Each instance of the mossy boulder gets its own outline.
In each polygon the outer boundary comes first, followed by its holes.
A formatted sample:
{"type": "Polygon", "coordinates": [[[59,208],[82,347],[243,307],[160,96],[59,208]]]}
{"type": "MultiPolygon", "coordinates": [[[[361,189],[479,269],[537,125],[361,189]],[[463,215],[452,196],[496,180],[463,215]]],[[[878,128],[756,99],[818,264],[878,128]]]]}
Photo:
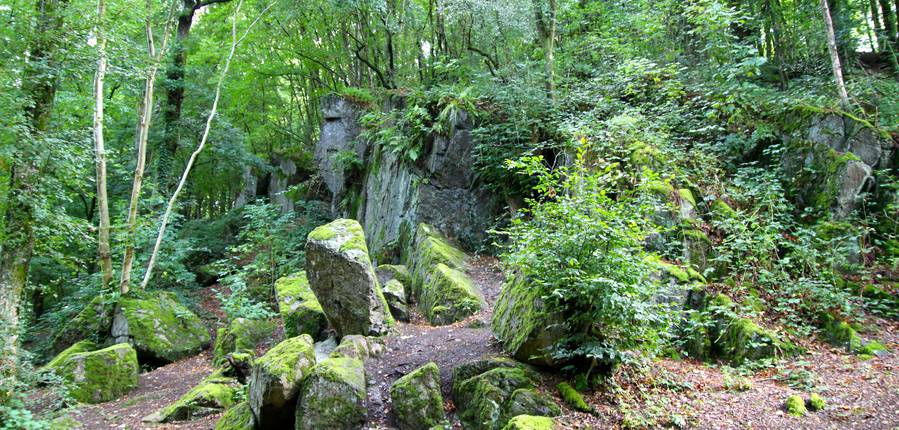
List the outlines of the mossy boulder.
{"type": "Polygon", "coordinates": [[[434,267],[428,283],[424,288],[419,299],[418,305],[430,322],[437,325],[446,325],[463,319],[476,313],[487,305],[481,292],[464,272],[439,263],[434,267]]]}
{"type": "Polygon", "coordinates": [[[108,339],[112,327],[115,308],[115,303],[107,296],[100,295],[93,298],[75,317],[65,324],[64,328],[53,338],[51,351],[57,354],[77,342],[83,340],[90,340],[102,343],[108,339]]]}
{"type": "Polygon", "coordinates": [[[306,244],[306,270],[311,288],[322,307],[329,323],[340,337],[352,334],[372,335],[377,336],[386,334],[394,323],[372,266],[366,245],[364,232],[356,220],[340,219],[319,227],[309,234],[306,244]]]}
{"type": "Polygon", "coordinates": [[[454,368],[452,372],[452,391],[457,398],[457,393],[461,393],[463,382],[471,378],[496,368],[521,368],[522,364],[514,360],[503,357],[499,357],[473,361],[461,364],[454,368]]]}
{"type": "Polygon", "coordinates": [[[81,340],[61,352],[57,355],[49,362],[44,367],[44,369],[53,369],[58,367],[70,357],[75,354],[89,352],[99,349],[98,345],[89,340],[81,340]]]}
{"type": "Polygon", "coordinates": [[[821,317],[821,335],[825,341],[835,346],[845,348],[847,352],[862,355],[881,355],[887,351],[886,347],[876,340],[866,342],[848,322],[836,319],[832,315],[826,314],[821,317]]]}
{"type": "Polygon", "coordinates": [[[396,280],[405,286],[411,285],[412,279],[410,272],[407,266],[403,265],[394,265],[382,264],[377,267],[376,272],[379,282],[383,285],[392,280],[396,280]]]}
{"type": "Polygon", "coordinates": [[[784,340],[774,331],[764,328],[747,318],[737,317],[732,314],[734,306],[733,301],[724,294],[719,294],[709,301],[714,314],[714,321],[709,331],[711,343],[711,355],[739,364],[749,360],[755,360],[793,354],[800,350],[797,346],[788,341],[784,340]]]}
{"type": "Polygon", "coordinates": [[[443,407],[443,398],[441,393],[439,369],[435,363],[431,362],[419,368],[400,378],[392,384],[390,392],[393,410],[397,418],[397,424],[400,430],[411,430],[429,428],[440,424],[446,419],[443,407]]]}
{"type": "Polygon", "coordinates": [[[299,430],[340,429],[362,429],[365,423],[367,410],[365,405],[366,391],[365,371],[361,360],[345,357],[332,357],[324,360],[314,367],[303,383],[302,389],[296,405],[295,428],[299,430]]]}
{"type": "Polygon", "coordinates": [[[164,407],[155,413],[144,418],[143,422],[164,423],[191,420],[220,412],[234,406],[238,398],[241,387],[237,380],[233,378],[222,376],[220,372],[215,372],[182,396],[175,402],[164,407]]]}
{"type": "MultiPolygon", "coordinates": [[[[465,428],[479,430],[499,430],[505,425],[505,421],[512,416],[507,411],[515,391],[533,389],[536,385],[534,373],[522,366],[513,367],[497,367],[458,383],[454,383],[454,395],[459,416],[465,428]]],[[[516,403],[515,407],[521,406],[516,403]]]]}
{"type": "Polygon", "coordinates": [[[801,396],[797,395],[790,395],[786,401],[785,406],[786,411],[789,415],[799,417],[804,416],[807,412],[806,406],[804,401],[801,396]]]}
{"type": "Polygon", "coordinates": [[[128,342],[134,346],[142,363],[159,364],[169,363],[185,357],[197,354],[210,343],[210,335],[200,318],[180,303],[173,293],[157,291],[140,293],[136,292],[130,295],[121,297],[117,305],[112,327],[112,335],[118,343],[128,342]]]}
{"type": "Polygon", "coordinates": [[[226,411],[216,424],[215,430],[254,430],[255,428],[252,410],[247,402],[241,402],[226,411]]]}
{"type": "Polygon", "coordinates": [[[502,430],[552,430],[556,428],[553,419],[545,416],[518,415],[511,419],[502,430]]]}
{"type": "Polygon", "coordinates": [[[345,357],[363,360],[369,357],[378,357],[383,351],[384,347],[381,339],[377,338],[367,337],[359,335],[350,335],[342,338],[340,342],[329,355],[331,357],[345,357]]]}
{"type": "Polygon", "coordinates": [[[257,319],[237,318],[226,327],[220,328],[217,333],[213,356],[213,364],[218,366],[224,364],[228,355],[235,353],[250,353],[254,355],[256,346],[271,338],[277,327],[276,321],[269,319],[257,319]]]}
{"type": "Polygon", "coordinates": [[[406,298],[405,286],[397,279],[391,279],[383,284],[383,293],[391,313],[398,321],[409,321],[409,317],[408,304],[406,298]]]}
{"type": "Polygon", "coordinates": [[[464,252],[454,246],[438,232],[437,228],[421,222],[416,229],[413,242],[406,254],[410,275],[410,283],[412,298],[420,297],[423,287],[428,284],[434,268],[439,264],[443,264],[448,267],[459,270],[464,270],[466,263],[466,256],[464,252]]]}
{"type": "Polygon", "coordinates": [[[324,339],[328,323],[327,319],[323,310],[311,288],[305,271],[296,274],[278,279],[275,284],[275,291],[279,312],[284,323],[285,336],[294,337],[303,334],[308,334],[316,341],[324,339]]]}
{"type": "Polygon", "coordinates": [[[565,334],[557,315],[548,312],[539,288],[535,288],[523,275],[516,275],[508,279],[503,286],[492,317],[491,327],[494,335],[502,344],[504,349],[518,360],[532,364],[544,366],[554,366],[556,362],[549,353],[549,348],[565,334]]]}
{"type": "Polygon", "coordinates": [[[514,391],[504,406],[503,412],[507,420],[520,415],[526,415],[552,417],[561,415],[561,408],[548,396],[541,393],[534,389],[519,389],[514,391]]]}
{"type": "Polygon", "coordinates": [[[814,393],[809,396],[808,402],[808,408],[814,411],[820,411],[826,409],[826,402],[823,397],[816,393],[814,393]]]}
{"type": "Polygon", "coordinates": [[[284,340],[255,361],[251,373],[249,385],[248,402],[260,429],[281,429],[284,423],[293,421],[296,403],[303,379],[310,373],[315,364],[314,346],[312,338],[308,334],[284,340]]]}
{"type": "Polygon", "coordinates": [[[69,390],[69,394],[78,401],[86,403],[99,403],[115,399],[137,387],[139,368],[136,351],[129,344],[118,344],[100,350],[84,352],[73,352],[67,355],[63,360],[55,362],[53,366],[47,368],[66,380],[69,390]]]}

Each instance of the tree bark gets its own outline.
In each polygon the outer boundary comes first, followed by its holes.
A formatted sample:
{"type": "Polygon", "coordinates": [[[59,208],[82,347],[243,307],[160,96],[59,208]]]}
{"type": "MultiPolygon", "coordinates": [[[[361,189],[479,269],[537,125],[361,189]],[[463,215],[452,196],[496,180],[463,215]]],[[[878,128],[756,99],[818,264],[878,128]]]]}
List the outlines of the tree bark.
{"type": "Polygon", "coordinates": [[[197,147],[191,155],[187,163],[177,186],[169,200],[161,222],[153,250],[141,284],[142,289],[146,288],[152,276],[152,272],[164,237],[169,219],[179,196],[186,182],[196,160],[205,147],[213,120],[216,114],[221,93],[221,89],[227,75],[238,45],[260,19],[274,3],[265,8],[260,14],[250,25],[240,39],[237,38],[237,20],[243,0],[239,0],[232,17],[232,44],[217,83],[212,107],[206,121],[204,132],[197,147]]]}
{"type": "Polygon", "coordinates": [[[543,50],[544,58],[545,87],[549,97],[555,104],[554,55],[554,44],[556,33],[556,0],[548,0],[548,11],[544,11],[542,0],[534,0],[533,5],[535,12],[535,21],[538,33],[539,41],[543,50]]]}
{"type": "Polygon", "coordinates": [[[97,11],[98,15],[97,32],[97,44],[98,52],[97,69],[94,84],[95,108],[93,120],[93,130],[95,145],[97,192],[97,199],[99,207],[98,254],[102,276],[101,281],[101,286],[104,291],[108,288],[112,281],[112,263],[110,245],[110,235],[111,225],[107,189],[107,175],[104,130],[104,83],[107,67],[105,26],[105,0],[98,0],[97,11]]]}
{"type": "Polygon", "coordinates": [[[160,62],[165,53],[169,38],[170,17],[166,19],[161,47],[158,53],[155,47],[151,24],[152,16],[152,0],[146,0],[147,13],[145,24],[145,32],[147,40],[147,50],[149,62],[142,100],[139,110],[138,124],[135,138],[136,156],[136,161],[128,214],[127,228],[128,228],[119,284],[120,294],[126,294],[130,289],[131,273],[133,265],[138,209],[146,160],[147,139],[152,118],[154,90],[155,82],[160,62]]]}
{"type": "MultiPolygon", "coordinates": [[[[0,245],[0,338],[3,346],[0,352],[0,387],[12,390],[17,376],[19,350],[18,346],[19,318],[22,296],[26,285],[29,265],[34,251],[34,238],[33,234],[34,210],[32,203],[36,197],[34,183],[37,170],[34,160],[35,154],[27,144],[26,148],[10,169],[10,184],[8,190],[8,201],[4,224],[5,230],[4,241],[0,245]]],[[[63,23],[60,11],[64,4],[61,0],[39,0],[36,4],[36,37],[30,47],[30,55],[23,81],[32,103],[24,110],[30,126],[30,140],[38,140],[48,129],[51,111],[57,88],[56,64],[53,58],[59,40],[58,33],[63,23]]],[[[13,391],[0,392],[0,400],[11,397],[13,391]]]]}
{"type": "Polygon", "coordinates": [[[828,48],[830,55],[832,64],[832,68],[840,99],[841,105],[845,107],[849,105],[848,95],[843,78],[842,66],[840,60],[833,24],[828,4],[828,0],[821,0],[821,6],[824,19],[827,36],[828,48]]]}

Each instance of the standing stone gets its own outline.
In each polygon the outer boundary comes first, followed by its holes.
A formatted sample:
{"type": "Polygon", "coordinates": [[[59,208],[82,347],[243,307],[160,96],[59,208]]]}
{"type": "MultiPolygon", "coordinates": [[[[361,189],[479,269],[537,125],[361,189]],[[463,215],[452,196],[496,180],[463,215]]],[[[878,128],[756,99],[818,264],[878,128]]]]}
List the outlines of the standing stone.
{"type": "Polygon", "coordinates": [[[285,340],[254,362],[249,385],[248,402],[255,418],[259,429],[284,429],[284,423],[293,423],[296,401],[302,381],[310,372],[315,363],[314,347],[312,339],[308,334],[285,340]]]}
{"type": "Polygon", "coordinates": [[[362,429],[365,423],[367,410],[365,406],[366,390],[366,382],[363,362],[359,359],[344,357],[331,357],[320,362],[305,380],[297,405],[295,422],[297,430],[339,429],[343,430],[362,429]]]}
{"type": "Polygon", "coordinates": [[[327,320],[319,302],[311,289],[305,272],[300,272],[294,275],[281,278],[275,282],[275,291],[278,308],[283,320],[286,337],[294,337],[303,334],[308,334],[316,340],[322,340],[326,338],[327,320]]]}
{"type": "Polygon", "coordinates": [[[380,336],[387,333],[394,322],[377,280],[368,252],[362,227],[355,220],[339,219],[326,225],[318,227],[309,234],[306,245],[306,267],[310,285],[322,308],[330,324],[340,337],[352,334],[380,336]]]}
{"type": "Polygon", "coordinates": [[[439,368],[432,362],[402,377],[392,384],[390,392],[394,411],[397,417],[397,423],[400,430],[410,430],[430,428],[439,424],[444,421],[443,399],[441,393],[439,368]]]}

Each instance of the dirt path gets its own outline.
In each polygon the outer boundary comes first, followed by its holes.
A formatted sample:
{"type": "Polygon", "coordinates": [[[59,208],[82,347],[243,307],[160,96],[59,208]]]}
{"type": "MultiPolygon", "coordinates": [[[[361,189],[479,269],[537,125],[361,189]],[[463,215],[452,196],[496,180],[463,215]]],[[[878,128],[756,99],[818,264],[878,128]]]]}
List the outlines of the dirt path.
{"type": "Polygon", "coordinates": [[[411,323],[400,323],[396,331],[386,338],[386,351],[380,358],[366,360],[366,372],[368,379],[368,429],[392,428],[392,420],[389,393],[390,386],[396,379],[429,362],[434,361],[441,370],[441,380],[445,398],[449,399],[452,369],[460,364],[500,354],[501,350],[493,338],[489,328],[493,307],[501,287],[503,276],[496,259],[489,257],[480,257],[472,260],[469,275],[481,289],[488,303],[488,308],[473,316],[449,326],[433,327],[426,324],[417,314],[411,323]]]}
{"type": "Polygon", "coordinates": [[[71,417],[81,423],[84,429],[212,429],[220,415],[212,415],[199,420],[170,424],[150,424],[141,422],[142,418],[175,401],[212,372],[210,352],[205,351],[199,355],[170,364],[140,375],[138,388],[118,400],[95,405],[83,406],[69,413],[71,417]]]}

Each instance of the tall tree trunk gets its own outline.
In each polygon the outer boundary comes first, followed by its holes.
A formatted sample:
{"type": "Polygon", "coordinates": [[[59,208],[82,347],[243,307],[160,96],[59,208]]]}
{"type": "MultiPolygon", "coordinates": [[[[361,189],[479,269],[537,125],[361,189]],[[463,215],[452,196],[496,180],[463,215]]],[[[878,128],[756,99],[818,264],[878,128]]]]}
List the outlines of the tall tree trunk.
{"type": "MultiPolygon", "coordinates": [[[[883,29],[886,34],[886,38],[890,45],[893,51],[896,51],[899,46],[897,43],[897,23],[895,18],[892,13],[890,2],[887,0],[878,0],[882,10],[883,24],[883,29]]],[[[881,46],[881,51],[887,52],[888,50],[881,46]]]]}
{"type": "Polygon", "coordinates": [[[556,33],[556,0],[548,0],[548,10],[544,10],[543,0],[534,0],[533,4],[535,12],[535,19],[539,40],[543,50],[544,58],[545,87],[549,97],[555,104],[554,54],[554,44],[556,33]]]}
{"type": "Polygon", "coordinates": [[[93,130],[95,145],[97,192],[97,199],[99,207],[98,252],[102,276],[101,286],[103,290],[107,289],[112,281],[112,265],[110,245],[110,235],[111,223],[110,219],[107,189],[107,176],[104,134],[104,83],[107,67],[105,26],[105,0],[98,0],[97,11],[98,15],[97,30],[97,41],[98,55],[96,76],[94,82],[95,110],[93,120],[93,130]]]}
{"type": "MultiPolygon", "coordinates": [[[[28,271],[34,248],[34,238],[33,234],[35,189],[34,184],[37,169],[34,161],[35,153],[30,149],[33,145],[26,145],[26,149],[10,168],[10,182],[8,190],[8,200],[4,223],[5,230],[4,241],[0,245],[0,341],[2,345],[0,352],[0,387],[10,390],[14,388],[17,373],[19,353],[18,344],[20,306],[27,279],[28,271]]],[[[32,102],[26,109],[32,141],[39,139],[48,129],[51,111],[57,88],[56,64],[53,58],[57,45],[62,22],[61,8],[65,4],[59,0],[38,0],[36,4],[37,27],[35,32],[36,36],[30,47],[30,55],[23,81],[32,102]]],[[[13,391],[0,392],[0,400],[11,397],[13,391]]]]}
{"type": "Polygon", "coordinates": [[[196,2],[192,0],[182,0],[182,9],[178,17],[176,36],[172,48],[172,63],[166,71],[166,97],[163,109],[163,117],[165,125],[165,130],[162,143],[156,161],[156,176],[162,192],[167,195],[174,185],[175,179],[172,169],[180,140],[180,122],[185,94],[184,82],[186,61],[187,61],[186,45],[191,29],[196,8],[196,2]]]}
{"type": "Polygon", "coordinates": [[[135,138],[136,158],[134,176],[130,198],[127,226],[128,230],[119,283],[119,289],[122,294],[126,294],[130,290],[131,274],[133,265],[138,209],[146,160],[147,139],[152,118],[154,90],[155,82],[161,59],[164,55],[169,39],[170,17],[166,19],[161,47],[157,53],[152,30],[152,0],[146,0],[147,14],[145,24],[145,32],[147,40],[147,49],[149,64],[145,81],[142,101],[139,110],[138,124],[135,138]]]}
{"type": "Polygon", "coordinates": [[[870,0],[871,20],[873,24],[877,43],[876,44],[876,49],[872,40],[872,48],[876,51],[880,51],[885,37],[884,30],[881,19],[879,11],[878,0],[870,0]]]}
{"type": "Polygon", "coordinates": [[[239,0],[232,16],[232,41],[230,49],[216,86],[214,100],[209,114],[207,118],[204,131],[197,147],[189,159],[182,174],[179,182],[168,203],[161,221],[155,244],[141,284],[142,289],[146,288],[151,278],[153,269],[164,237],[169,219],[179,196],[186,182],[196,160],[205,147],[213,120],[216,114],[221,93],[221,89],[227,75],[238,45],[246,36],[259,20],[275,3],[272,3],[262,11],[258,17],[251,23],[243,35],[238,40],[237,35],[237,20],[243,0],[239,0]]]}
{"type": "Polygon", "coordinates": [[[828,4],[828,0],[821,0],[821,6],[824,19],[827,36],[828,48],[830,54],[835,82],[837,86],[841,104],[844,107],[849,105],[848,95],[843,78],[843,73],[832,20],[828,4]]]}

